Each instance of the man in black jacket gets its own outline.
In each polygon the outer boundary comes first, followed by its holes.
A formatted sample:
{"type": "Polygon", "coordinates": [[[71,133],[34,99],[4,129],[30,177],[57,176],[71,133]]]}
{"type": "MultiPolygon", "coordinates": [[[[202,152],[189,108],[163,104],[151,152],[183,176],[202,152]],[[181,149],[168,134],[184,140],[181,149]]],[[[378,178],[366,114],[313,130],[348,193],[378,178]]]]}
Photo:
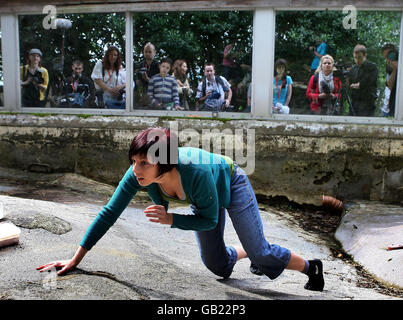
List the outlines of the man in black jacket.
{"type": "Polygon", "coordinates": [[[95,107],[94,99],[95,101],[95,87],[93,82],[91,78],[87,77],[82,74],[83,70],[83,62],[79,60],[75,60],[72,64],[72,76],[68,77],[64,82],[63,87],[63,98],[61,102],[61,107],[95,107]]]}
{"type": "Polygon", "coordinates": [[[376,107],[375,103],[377,96],[377,91],[378,69],[376,64],[367,60],[367,50],[365,46],[359,44],[355,46],[353,54],[354,58],[356,64],[352,68],[349,75],[350,88],[352,89],[352,109],[350,109],[350,115],[357,116],[374,116],[376,107]]]}

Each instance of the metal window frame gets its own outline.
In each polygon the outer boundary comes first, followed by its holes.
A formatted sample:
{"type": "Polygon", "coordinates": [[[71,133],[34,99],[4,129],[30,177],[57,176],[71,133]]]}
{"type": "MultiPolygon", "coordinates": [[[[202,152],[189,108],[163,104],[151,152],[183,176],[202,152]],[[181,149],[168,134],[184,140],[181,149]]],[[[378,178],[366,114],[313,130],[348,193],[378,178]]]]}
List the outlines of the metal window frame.
{"type": "MultiPolygon", "coordinates": [[[[275,20],[277,11],[295,10],[289,7],[237,8],[216,7],[210,10],[241,10],[253,11],[252,87],[252,108],[251,113],[241,113],[227,112],[218,114],[218,118],[269,120],[326,122],[331,123],[357,123],[395,125],[403,125],[403,93],[400,92],[403,87],[403,76],[401,68],[398,69],[396,103],[397,107],[394,119],[386,119],[378,117],[321,116],[313,115],[298,115],[292,114],[286,115],[272,114],[270,101],[272,101],[273,89],[272,77],[274,65],[275,43],[275,20]],[[263,87],[269,90],[257,90],[263,87]]],[[[26,14],[42,14],[42,12],[20,12],[10,14],[1,14],[2,43],[3,52],[16,52],[15,55],[3,55],[3,67],[4,85],[4,107],[0,107],[0,110],[28,113],[37,113],[79,114],[114,115],[156,117],[164,116],[171,117],[213,117],[213,113],[197,111],[173,111],[133,110],[133,82],[128,83],[126,110],[96,109],[38,108],[22,108],[21,103],[19,61],[19,39],[18,16],[26,14]]],[[[133,13],[147,11],[137,10],[135,4],[118,6],[115,4],[102,6],[90,5],[83,7],[77,5],[58,8],[58,13],[97,13],[124,12],[126,17],[125,31],[126,35],[125,53],[127,57],[125,61],[127,70],[133,70],[133,60],[132,62],[134,37],[133,24],[133,13]]],[[[386,10],[401,12],[400,49],[403,42],[403,8],[386,10]]],[[[164,10],[171,11],[177,11],[167,3],[164,10]]],[[[361,8],[357,10],[382,10],[382,8],[361,8]]],[[[185,9],[184,11],[208,11],[204,9],[185,9]]],[[[403,52],[399,49],[399,61],[403,61],[403,52]]],[[[306,10],[324,10],[327,8],[306,8],[306,10]]],[[[127,78],[133,80],[133,72],[129,71],[127,78]]],[[[158,12],[162,10],[155,8],[147,12],[158,12]]],[[[341,10],[341,8],[332,8],[329,10],[341,10]]]]}

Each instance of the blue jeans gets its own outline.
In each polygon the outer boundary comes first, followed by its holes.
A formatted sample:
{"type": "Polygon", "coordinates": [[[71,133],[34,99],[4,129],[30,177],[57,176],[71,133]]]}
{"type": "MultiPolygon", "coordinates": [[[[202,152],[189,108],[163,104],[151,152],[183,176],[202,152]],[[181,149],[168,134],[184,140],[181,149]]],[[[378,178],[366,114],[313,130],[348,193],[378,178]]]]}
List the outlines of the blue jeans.
{"type": "Polygon", "coordinates": [[[104,102],[108,110],[109,109],[124,109],[126,108],[125,99],[119,100],[112,98],[105,98],[104,96],[104,102]]]}
{"type": "MultiPolygon", "coordinates": [[[[231,201],[227,210],[232,221],[234,228],[249,259],[267,276],[271,279],[274,279],[280,275],[289,262],[291,254],[290,250],[279,246],[275,244],[269,244],[265,238],[257,201],[254,192],[247,176],[244,171],[235,164],[235,170],[231,182],[231,201]]],[[[231,275],[237,259],[237,254],[235,248],[225,245],[224,240],[225,214],[225,208],[220,208],[218,223],[214,229],[206,231],[197,231],[196,236],[202,260],[206,267],[215,274],[222,277],[227,278],[231,275]]],[[[197,207],[191,206],[192,212],[197,213],[197,207]]]]}

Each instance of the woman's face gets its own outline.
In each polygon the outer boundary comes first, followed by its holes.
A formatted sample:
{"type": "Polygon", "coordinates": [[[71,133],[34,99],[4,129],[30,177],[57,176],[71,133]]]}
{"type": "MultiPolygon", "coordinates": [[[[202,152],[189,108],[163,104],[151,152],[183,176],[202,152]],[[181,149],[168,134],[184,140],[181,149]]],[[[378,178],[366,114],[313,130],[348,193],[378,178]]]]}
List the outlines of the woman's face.
{"type": "Polygon", "coordinates": [[[333,63],[331,59],[324,59],[322,63],[322,71],[326,74],[330,74],[332,72],[333,68],[333,63]]]}
{"type": "Polygon", "coordinates": [[[35,53],[36,54],[30,54],[29,57],[30,64],[39,64],[41,60],[41,59],[40,55],[35,53]]]}
{"type": "Polygon", "coordinates": [[[142,186],[147,186],[154,182],[159,175],[159,171],[158,164],[152,164],[147,158],[147,156],[141,155],[134,155],[132,158],[133,163],[132,164],[132,170],[138,182],[142,186]]]}
{"type": "Polygon", "coordinates": [[[282,75],[285,71],[285,67],[284,65],[280,65],[276,67],[276,71],[278,75],[282,75]]]}
{"type": "Polygon", "coordinates": [[[118,52],[116,50],[112,50],[112,52],[111,50],[108,56],[109,61],[111,65],[115,65],[113,64],[117,61],[118,57],[118,52]]]}
{"type": "Polygon", "coordinates": [[[184,62],[180,67],[181,72],[184,74],[186,74],[187,70],[188,70],[186,62],[184,62]]]}

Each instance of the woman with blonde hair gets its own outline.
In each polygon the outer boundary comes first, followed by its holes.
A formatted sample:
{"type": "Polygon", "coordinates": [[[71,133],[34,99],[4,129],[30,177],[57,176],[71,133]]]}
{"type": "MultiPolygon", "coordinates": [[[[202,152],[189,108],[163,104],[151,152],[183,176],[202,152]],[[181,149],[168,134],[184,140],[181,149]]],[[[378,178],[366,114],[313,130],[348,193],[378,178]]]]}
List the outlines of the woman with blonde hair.
{"type": "Polygon", "coordinates": [[[334,64],[334,60],[332,56],[328,55],[323,55],[318,68],[313,76],[311,76],[306,93],[307,97],[310,101],[310,107],[313,114],[321,115],[338,115],[341,111],[336,102],[340,94],[341,84],[341,80],[332,73],[336,70],[334,64]]]}

